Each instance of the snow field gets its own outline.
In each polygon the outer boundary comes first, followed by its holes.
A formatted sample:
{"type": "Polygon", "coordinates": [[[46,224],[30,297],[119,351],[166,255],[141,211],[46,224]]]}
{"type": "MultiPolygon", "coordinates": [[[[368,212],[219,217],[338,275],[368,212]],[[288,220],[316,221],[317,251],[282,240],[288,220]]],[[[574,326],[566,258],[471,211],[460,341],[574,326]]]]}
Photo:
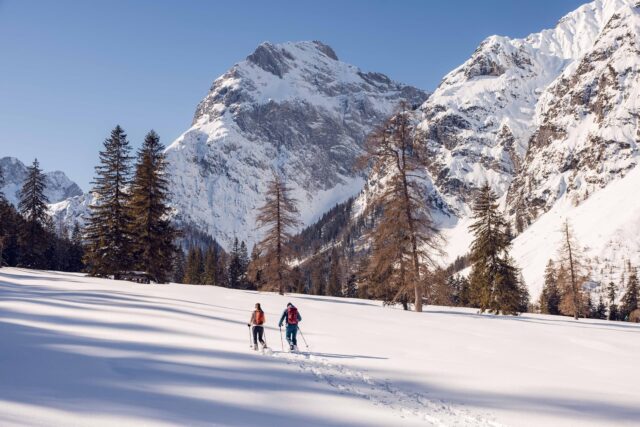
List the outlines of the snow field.
{"type": "Polygon", "coordinates": [[[278,295],[201,286],[175,285],[144,285],[90,278],[81,275],[5,268],[0,273],[0,425],[94,425],[208,425],[231,426],[259,425],[350,426],[499,426],[568,426],[637,425],[640,421],[640,372],[636,358],[640,348],[640,325],[531,315],[514,318],[479,315],[473,310],[431,306],[421,315],[381,306],[378,302],[302,295],[278,295]],[[288,300],[296,304],[304,318],[301,327],[311,349],[299,338],[300,355],[281,352],[277,321],[288,300]],[[266,337],[273,352],[264,354],[250,350],[247,323],[254,302],[261,302],[267,317],[266,337]]]}

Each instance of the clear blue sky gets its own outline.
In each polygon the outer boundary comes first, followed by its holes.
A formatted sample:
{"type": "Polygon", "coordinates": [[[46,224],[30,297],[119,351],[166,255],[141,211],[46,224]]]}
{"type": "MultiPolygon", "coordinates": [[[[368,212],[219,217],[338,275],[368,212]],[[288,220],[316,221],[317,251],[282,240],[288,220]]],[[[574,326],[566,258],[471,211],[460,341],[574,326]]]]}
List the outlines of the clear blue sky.
{"type": "Polygon", "coordinates": [[[555,25],[558,19],[584,2],[577,0],[555,0],[381,1],[370,0],[274,1],[116,0],[92,1],[42,0],[0,0],[0,156],[11,155],[29,163],[36,156],[46,170],[61,169],[87,191],[102,142],[116,123],[122,125],[136,148],[149,128],[155,129],[167,145],[189,127],[197,103],[205,96],[212,81],[250,53],[262,41],[320,40],[332,46],[340,58],[365,70],[382,72],[397,80],[430,90],[436,87],[443,75],[465,60],[485,37],[494,34],[521,37],[555,25]]]}

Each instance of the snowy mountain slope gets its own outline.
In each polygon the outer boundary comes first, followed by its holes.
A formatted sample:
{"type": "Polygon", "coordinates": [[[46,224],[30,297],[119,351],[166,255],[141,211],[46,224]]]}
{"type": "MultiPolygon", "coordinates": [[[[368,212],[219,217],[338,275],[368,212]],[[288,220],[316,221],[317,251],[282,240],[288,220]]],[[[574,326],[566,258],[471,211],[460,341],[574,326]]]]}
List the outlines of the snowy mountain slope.
{"type": "Polygon", "coordinates": [[[290,295],[283,296],[205,286],[172,285],[151,286],[83,277],[79,275],[6,268],[0,269],[0,425],[72,425],[90,417],[92,425],[140,425],[241,426],[254,425],[347,426],[576,426],[632,426],[640,420],[637,355],[640,350],[640,325],[537,315],[506,317],[476,315],[471,310],[434,307],[423,313],[402,312],[371,301],[290,295]],[[288,300],[297,305],[303,317],[301,329],[312,350],[297,356],[281,352],[276,321],[288,300]],[[261,301],[267,316],[266,337],[275,353],[264,355],[249,350],[247,320],[255,301],[261,301]]]}
{"type": "Polygon", "coordinates": [[[638,122],[640,114],[640,9],[633,7],[623,7],[612,16],[590,50],[580,60],[573,63],[547,88],[538,105],[538,126],[531,140],[522,170],[509,191],[509,203],[514,211],[520,211],[529,221],[548,209],[566,193],[577,204],[596,190],[623,176],[637,164],[639,135],[638,122]]]}
{"type": "MultiPolygon", "coordinates": [[[[2,169],[5,179],[5,185],[0,190],[4,194],[8,201],[17,206],[18,200],[18,194],[27,175],[27,167],[18,159],[11,157],[4,157],[0,159],[0,169],[2,169]]],[[[46,182],[45,194],[51,203],[56,203],[74,196],[82,195],[82,191],[78,185],[72,181],[61,171],[45,172],[46,182]]]]}
{"type": "MultiPolygon", "coordinates": [[[[583,6],[561,19],[556,27],[521,39],[493,36],[484,41],[468,61],[447,75],[437,89],[421,107],[418,114],[420,137],[425,139],[431,154],[428,169],[430,181],[430,201],[434,215],[448,241],[445,264],[468,252],[472,237],[468,229],[471,203],[476,189],[487,181],[500,197],[502,206],[518,232],[522,231],[557,203],[564,209],[566,203],[576,205],[597,191],[625,176],[638,162],[638,104],[640,57],[639,10],[632,1],[598,0],[583,6]]],[[[533,299],[537,297],[544,266],[519,256],[526,282],[531,283],[533,299]]],[[[590,244],[594,254],[609,252],[608,237],[585,229],[582,237],[590,244]]],[[[520,255],[540,251],[545,263],[555,250],[536,242],[529,248],[518,246],[520,255]]],[[[371,184],[355,201],[355,216],[362,212],[378,177],[368,177],[371,184]]],[[[597,212],[609,212],[608,207],[592,202],[590,211],[579,211],[588,217],[601,218],[597,212]]],[[[629,249],[640,245],[634,237],[616,258],[620,261],[623,253],[640,262],[636,252],[629,249]]],[[[620,215],[627,223],[614,221],[620,229],[635,227],[632,217],[620,215]]],[[[530,242],[528,236],[519,242],[530,242]]]]}
{"type": "Polygon", "coordinates": [[[224,246],[236,236],[252,244],[259,236],[254,226],[255,208],[262,203],[266,182],[275,169],[286,177],[300,203],[302,218],[306,224],[314,220],[330,207],[361,191],[363,179],[353,168],[354,160],[360,152],[364,138],[374,126],[391,113],[402,100],[419,105],[427,96],[420,90],[394,82],[382,74],[361,72],[357,67],[340,62],[331,48],[319,42],[300,42],[279,44],[263,43],[245,60],[237,64],[214,82],[208,95],[197,108],[192,127],[177,139],[166,151],[172,177],[173,202],[179,220],[194,224],[219,239],[224,246]]]}
{"type": "Polygon", "coordinates": [[[555,28],[531,35],[523,39],[514,39],[498,36],[491,36],[481,43],[470,59],[447,75],[421,108],[421,129],[429,144],[432,160],[429,170],[439,191],[459,214],[464,215],[474,190],[488,181],[500,197],[506,193],[513,178],[517,176],[529,146],[529,141],[538,126],[537,106],[545,89],[555,81],[561,73],[593,49],[607,23],[616,12],[633,2],[629,0],[598,0],[581,7],[562,18],[555,28]]]}
{"type": "Polygon", "coordinates": [[[549,258],[557,258],[557,251],[560,245],[562,223],[567,219],[573,227],[577,240],[581,245],[581,249],[596,268],[591,274],[595,278],[602,279],[604,286],[611,280],[617,283],[620,278],[620,272],[628,259],[634,265],[640,265],[640,241],[637,237],[640,232],[640,199],[632,196],[640,185],[640,168],[634,168],[622,179],[616,180],[604,188],[595,192],[577,207],[570,195],[565,195],[546,214],[542,216],[514,240],[512,255],[523,270],[524,277],[533,295],[539,295],[543,284],[542,273],[549,258]],[[615,275],[601,278],[603,271],[598,271],[605,266],[614,266],[615,275]]]}

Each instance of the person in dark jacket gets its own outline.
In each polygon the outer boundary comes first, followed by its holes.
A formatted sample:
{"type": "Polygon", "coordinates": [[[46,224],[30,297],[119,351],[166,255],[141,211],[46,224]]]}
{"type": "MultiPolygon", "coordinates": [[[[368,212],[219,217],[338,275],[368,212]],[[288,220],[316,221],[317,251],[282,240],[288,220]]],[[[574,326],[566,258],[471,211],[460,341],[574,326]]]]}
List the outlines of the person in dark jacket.
{"type": "Polygon", "coordinates": [[[264,338],[264,330],[265,316],[260,304],[261,303],[255,303],[255,309],[251,316],[250,322],[248,324],[249,327],[253,327],[252,332],[253,342],[254,346],[254,350],[258,350],[258,340],[262,345],[263,349],[267,348],[266,342],[264,338]]]}
{"type": "Polygon", "coordinates": [[[286,338],[289,345],[291,351],[297,351],[297,338],[298,324],[302,319],[302,318],[296,307],[292,303],[288,303],[287,306],[282,315],[279,322],[280,329],[285,321],[286,323],[286,338]]]}

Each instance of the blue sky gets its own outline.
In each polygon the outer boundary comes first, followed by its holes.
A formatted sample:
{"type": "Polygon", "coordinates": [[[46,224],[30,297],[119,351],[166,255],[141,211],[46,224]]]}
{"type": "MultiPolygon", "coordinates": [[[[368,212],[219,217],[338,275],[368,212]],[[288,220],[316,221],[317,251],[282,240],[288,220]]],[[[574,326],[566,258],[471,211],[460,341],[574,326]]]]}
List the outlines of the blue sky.
{"type": "Polygon", "coordinates": [[[167,145],[189,127],[197,103],[205,96],[212,81],[235,63],[247,57],[261,41],[320,40],[332,46],[340,58],[365,70],[382,72],[397,80],[430,90],[436,87],[443,75],[465,60],[485,37],[496,34],[519,37],[553,26],[563,15],[585,2],[572,0],[392,1],[373,0],[273,1],[120,0],[66,1],[0,0],[0,156],[11,155],[29,163],[36,156],[46,170],[62,169],[84,189],[88,189],[102,141],[116,124],[122,125],[136,148],[148,130],[154,128],[167,145]]]}

